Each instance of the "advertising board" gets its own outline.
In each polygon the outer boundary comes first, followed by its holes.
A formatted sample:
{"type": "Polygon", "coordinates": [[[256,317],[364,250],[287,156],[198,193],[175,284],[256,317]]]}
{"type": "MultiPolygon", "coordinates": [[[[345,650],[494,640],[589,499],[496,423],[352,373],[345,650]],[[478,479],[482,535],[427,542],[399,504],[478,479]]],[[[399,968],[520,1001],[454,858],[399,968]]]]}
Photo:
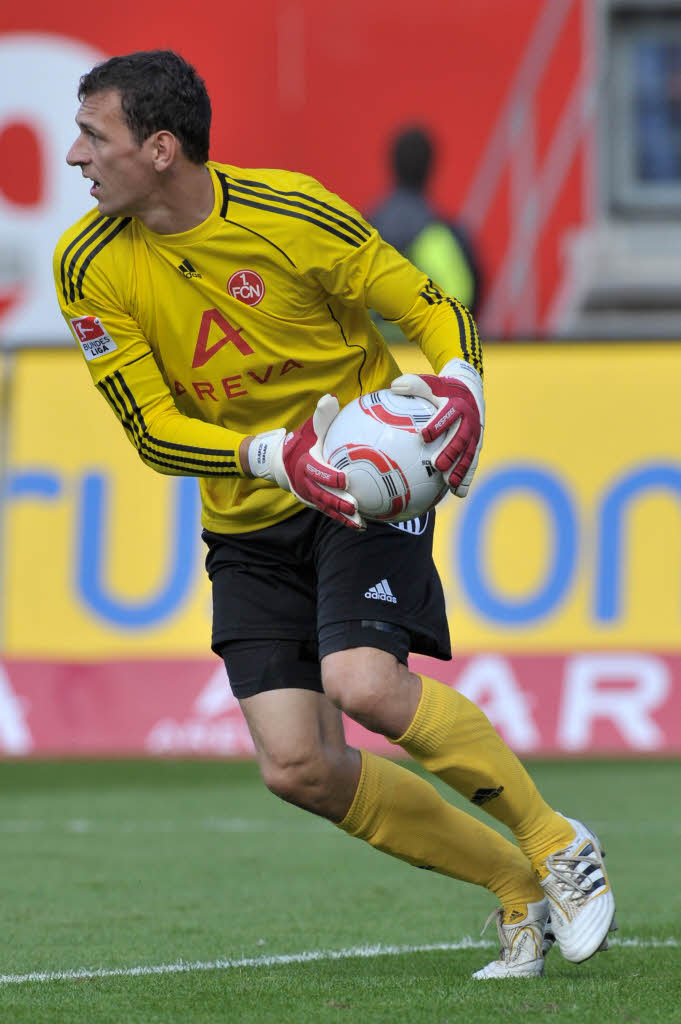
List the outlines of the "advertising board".
{"type": "MultiPolygon", "coordinates": [[[[446,499],[437,513],[436,554],[448,603],[455,654],[452,664],[432,662],[423,671],[463,689],[485,708],[514,746],[528,752],[681,751],[681,459],[677,383],[681,377],[681,344],[490,344],[486,351],[487,425],[482,461],[467,500],[446,499]]],[[[4,682],[7,706],[17,700],[27,733],[50,706],[49,723],[77,715],[103,686],[108,709],[116,692],[142,715],[136,749],[194,749],[187,737],[215,733],[214,716],[203,714],[204,692],[219,667],[209,653],[210,595],[204,571],[196,481],[158,476],[143,466],[94,388],[77,351],[22,352],[16,366],[5,523],[4,682]],[[44,694],[63,691],[69,677],[82,683],[81,702],[50,705],[44,694]]],[[[404,370],[422,367],[419,351],[405,348],[395,353],[404,370]]]]}

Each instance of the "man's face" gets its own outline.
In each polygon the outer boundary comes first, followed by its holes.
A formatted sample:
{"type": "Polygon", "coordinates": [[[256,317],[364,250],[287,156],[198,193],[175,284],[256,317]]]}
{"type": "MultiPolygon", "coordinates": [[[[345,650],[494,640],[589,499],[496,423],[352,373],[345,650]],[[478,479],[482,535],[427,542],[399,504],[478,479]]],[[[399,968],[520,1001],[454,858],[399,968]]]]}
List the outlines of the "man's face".
{"type": "Polygon", "coordinates": [[[107,90],[85,97],[75,118],[80,132],[66,156],[67,164],[81,168],[84,177],[94,182],[89,193],[97,200],[100,213],[109,216],[142,215],[149,205],[158,182],[153,163],[154,135],[139,146],[125,123],[118,90],[107,90]]]}

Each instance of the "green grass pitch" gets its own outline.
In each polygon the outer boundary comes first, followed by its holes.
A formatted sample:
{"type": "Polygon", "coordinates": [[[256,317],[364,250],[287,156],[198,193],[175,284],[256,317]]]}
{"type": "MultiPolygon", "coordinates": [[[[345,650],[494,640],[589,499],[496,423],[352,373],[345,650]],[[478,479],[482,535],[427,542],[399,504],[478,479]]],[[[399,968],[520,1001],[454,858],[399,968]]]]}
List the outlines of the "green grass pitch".
{"type": "MultiPolygon", "coordinates": [[[[338,832],[332,825],[278,801],[263,789],[253,764],[202,761],[0,763],[0,816],[2,943],[0,1022],[18,1022],[141,1022],[267,1022],[306,1024],[361,1022],[436,1024],[532,1019],[563,1021],[681,1022],[681,805],[679,801],[680,762],[645,761],[534,762],[529,766],[544,795],[556,808],[581,817],[598,830],[604,844],[618,906],[619,931],[610,951],[576,967],[551,951],[545,980],[472,982],[469,975],[496,954],[496,931],[479,932],[495,902],[485,891],[407,867],[338,832]]],[[[443,788],[450,800],[463,807],[462,800],[443,788]]]]}

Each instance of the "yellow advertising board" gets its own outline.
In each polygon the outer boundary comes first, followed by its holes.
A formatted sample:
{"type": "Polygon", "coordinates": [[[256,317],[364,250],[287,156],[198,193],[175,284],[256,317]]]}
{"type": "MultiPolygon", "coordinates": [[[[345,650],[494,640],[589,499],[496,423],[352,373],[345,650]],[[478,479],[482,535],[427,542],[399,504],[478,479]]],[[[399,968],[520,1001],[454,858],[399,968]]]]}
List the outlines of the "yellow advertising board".
{"type": "MultiPolygon", "coordinates": [[[[487,650],[565,652],[576,649],[643,648],[674,652],[681,649],[681,344],[495,344],[485,349],[487,417],[483,456],[468,499],[447,498],[438,511],[436,554],[448,600],[453,637],[459,652],[487,650]]],[[[53,350],[20,352],[13,371],[6,470],[3,560],[2,647],[7,657],[104,658],[115,656],[193,656],[207,653],[210,633],[210,593],[204,572],[196,481],[158,476],[142,465],[90,380],[77,351],[53,350]]],[[[424,366],[418,351],[406,347],[395,354],[405,370],[424,366]]]]}

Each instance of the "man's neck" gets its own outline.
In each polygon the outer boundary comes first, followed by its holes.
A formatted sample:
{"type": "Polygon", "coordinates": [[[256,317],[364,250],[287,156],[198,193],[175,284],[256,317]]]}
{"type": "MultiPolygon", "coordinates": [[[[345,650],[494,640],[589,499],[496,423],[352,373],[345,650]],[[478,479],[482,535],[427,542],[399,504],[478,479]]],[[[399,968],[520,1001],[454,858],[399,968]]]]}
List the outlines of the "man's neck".
{"type": "Polygon", "coordinates": [[[185,165],[182,169],[182,173],[164,180],[163,187],[150,203],[148,208],[137,214],[138,219],[151,231],[160,234],[175,234],[188,231],[204,222],[210,215],[214,207],[215,197],[212,177],[206,165],[185,165]]]}

